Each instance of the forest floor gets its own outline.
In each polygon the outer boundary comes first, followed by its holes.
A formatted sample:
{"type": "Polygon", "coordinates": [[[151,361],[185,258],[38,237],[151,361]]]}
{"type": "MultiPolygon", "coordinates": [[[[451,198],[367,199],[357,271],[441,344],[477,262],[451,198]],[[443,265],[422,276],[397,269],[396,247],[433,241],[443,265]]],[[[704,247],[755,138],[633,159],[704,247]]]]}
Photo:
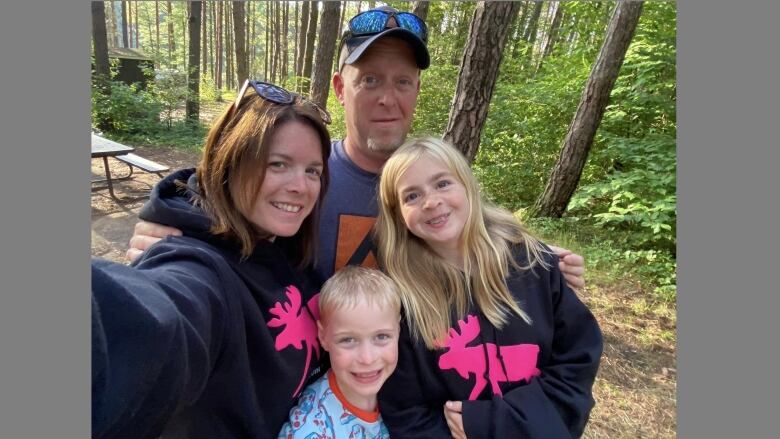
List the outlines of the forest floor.
{"type": "MultiPolygon", "coordinates": [[[[592,270],[586,274],[587,286],[578,294],[598,318],[604,337],[604,352],[594,391],[595,404],[584,437],[589,438],[672,438],[676,436],[676,309],[674,304],[653,301],[651,295],[628,276],[623,279],[607,279],[592,270]]],[[[122,201],[118,203],[110,197],[107,190],[93,192],[91,197],[92,241],[92,255],[124,263],[124,256],[140,208],[147,199],[146,195],[159,179],[156,175],[136,171],[133,179],[115,183],[115,192],[122,201]]],[[[169,166],[171,170],[195,166],[199,159],[199,151],[134,144],[136,154],[169,166]]],[[[127,166],[113,159],[108,159],[114,175],[126,175],[127,166]]],[[[92,160],[93,179],[103,175],[102,160],[92,160]]]]}

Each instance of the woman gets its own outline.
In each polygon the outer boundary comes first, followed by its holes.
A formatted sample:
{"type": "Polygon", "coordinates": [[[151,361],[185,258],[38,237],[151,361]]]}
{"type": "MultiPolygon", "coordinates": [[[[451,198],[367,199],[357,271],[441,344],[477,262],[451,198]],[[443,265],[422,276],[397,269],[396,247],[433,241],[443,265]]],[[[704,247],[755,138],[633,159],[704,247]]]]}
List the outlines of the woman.
{"type": "Polygon", "coordinates": [[[208,135],[198,168],[177,171],[156,188],[145,210],[158,222],[182,229],[183,236],[166,238],[152,247],[131,267],[100,260],[92,260],[93,360],[92,400],[94,437],[185,437],[190,438],[275,437],[306,381],[319,375],[320,350],[315,323],[317,283],[305,267],[313,260],[319,206],[328,183],[329,134],[324,124],[331,120],[326,112],[307,100],[271,84],[247,80],[233,105],[218,118],[208,135]]]}
{"type": "Polygon", "coordinates": [[[557,257],[522,227],[511,213],[490,205],[481,199],[478,186],[464,157],[451,145],[437,138],[409,140],[385,163],[380,180],[380,214],[377,224],[380,264],[399,285],[407,323],[402,326],[397,369],[380,391],[379,399],[382,415],[392,437],[413,438],[549,437],[558,438],[581,435],[594,402],[591,393],[603,347],[598,322],[567,285],[558,268],[557,257]]]}

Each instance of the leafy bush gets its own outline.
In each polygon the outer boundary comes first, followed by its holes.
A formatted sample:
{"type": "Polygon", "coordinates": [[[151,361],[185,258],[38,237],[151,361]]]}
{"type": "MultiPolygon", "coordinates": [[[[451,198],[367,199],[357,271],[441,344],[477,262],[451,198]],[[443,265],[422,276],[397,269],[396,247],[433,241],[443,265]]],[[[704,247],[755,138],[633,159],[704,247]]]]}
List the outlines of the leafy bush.
{"type": "Polygon", "coordinates": [[[96,87],[92,87],[92,125],[95,130],[99,127],[107,127],[109,131],[117,133],[135,133],[147,130],[159,124],[158,115],[162,107],[159,102],[152,93],[146,90],[141,90],[136,84],[130,85],[112,80],[109,84],[110,90],[110,96],[103,93],[96,87]]]}

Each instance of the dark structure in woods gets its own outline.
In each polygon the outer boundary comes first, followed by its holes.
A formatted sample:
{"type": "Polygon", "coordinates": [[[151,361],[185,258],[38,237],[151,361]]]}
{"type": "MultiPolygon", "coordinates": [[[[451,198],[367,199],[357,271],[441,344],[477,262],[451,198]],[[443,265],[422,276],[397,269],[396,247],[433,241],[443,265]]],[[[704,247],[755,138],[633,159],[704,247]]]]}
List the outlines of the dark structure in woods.
{"type": "Polygon", "coordinates": [[[154,63],[152,59],[140,50],[131,48],[122,48],[116,47],[108,49],[108,53],[109,59],[112,65],[116,62],[118,63],[114,80],[123,82],[129,85],[133,83],[139,83],[141,88],[145,88],[147,81],[153,77],[153,73],[149,76],[143,72],[147,69],[152,73],[154,69],[154,63]]]}

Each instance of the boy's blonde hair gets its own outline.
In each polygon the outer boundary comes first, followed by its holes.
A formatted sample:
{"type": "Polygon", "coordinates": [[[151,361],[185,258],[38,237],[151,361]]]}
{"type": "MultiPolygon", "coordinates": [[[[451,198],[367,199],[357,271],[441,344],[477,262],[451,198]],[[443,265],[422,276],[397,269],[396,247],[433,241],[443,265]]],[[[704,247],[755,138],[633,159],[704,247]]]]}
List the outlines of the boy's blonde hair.
{"type": "Polygon", "coordinates": [[[320,320],[324,323],[328,314],[334,311],[342,309],[351,309],[361,303],[365,303],[371,306],[376,306],[382,309],[392,309],[400,318],[401,299],[395,282],[385,274],[378,270],[359,266],[348,265],[337,272],[325,282],[321,290],[319,298],[319,306],[320,320]]]}
{"type": "Polygon", "coordinates": [[[519,222],[512,213],[491,204],[482,199],[477,183],[465,158],[455,147],[442,139],[426,137],[409,140],[392,155],[383,168],[379,185],[379,214],[375,230],[380,265],[398,285],[407,320],[412,334],[417,339],[421,338],[427,347],[434,348],[447,333],[453,312],[462,317],[473,303],[495,327],[501,328],[506,321],[508,313],[516,314],[530,323],[530,319],[511,295],[505,282],[511,269],[529,269],[537,264],[548,267],[542,256],[547,250],[519,222]],[[443,164],[464,187],[468,204],[468,214],[459,243],[461,252],[464,256],[463,271],[440,257],[422,240],[409,231],[401,214],[398,187],[399,180],[412,164],[422,157],[428,157],[443,164]],[[520,266],[513,256],[512,247],[517,244],[522,245],[527,255],[527,264],[520,266]]]}

